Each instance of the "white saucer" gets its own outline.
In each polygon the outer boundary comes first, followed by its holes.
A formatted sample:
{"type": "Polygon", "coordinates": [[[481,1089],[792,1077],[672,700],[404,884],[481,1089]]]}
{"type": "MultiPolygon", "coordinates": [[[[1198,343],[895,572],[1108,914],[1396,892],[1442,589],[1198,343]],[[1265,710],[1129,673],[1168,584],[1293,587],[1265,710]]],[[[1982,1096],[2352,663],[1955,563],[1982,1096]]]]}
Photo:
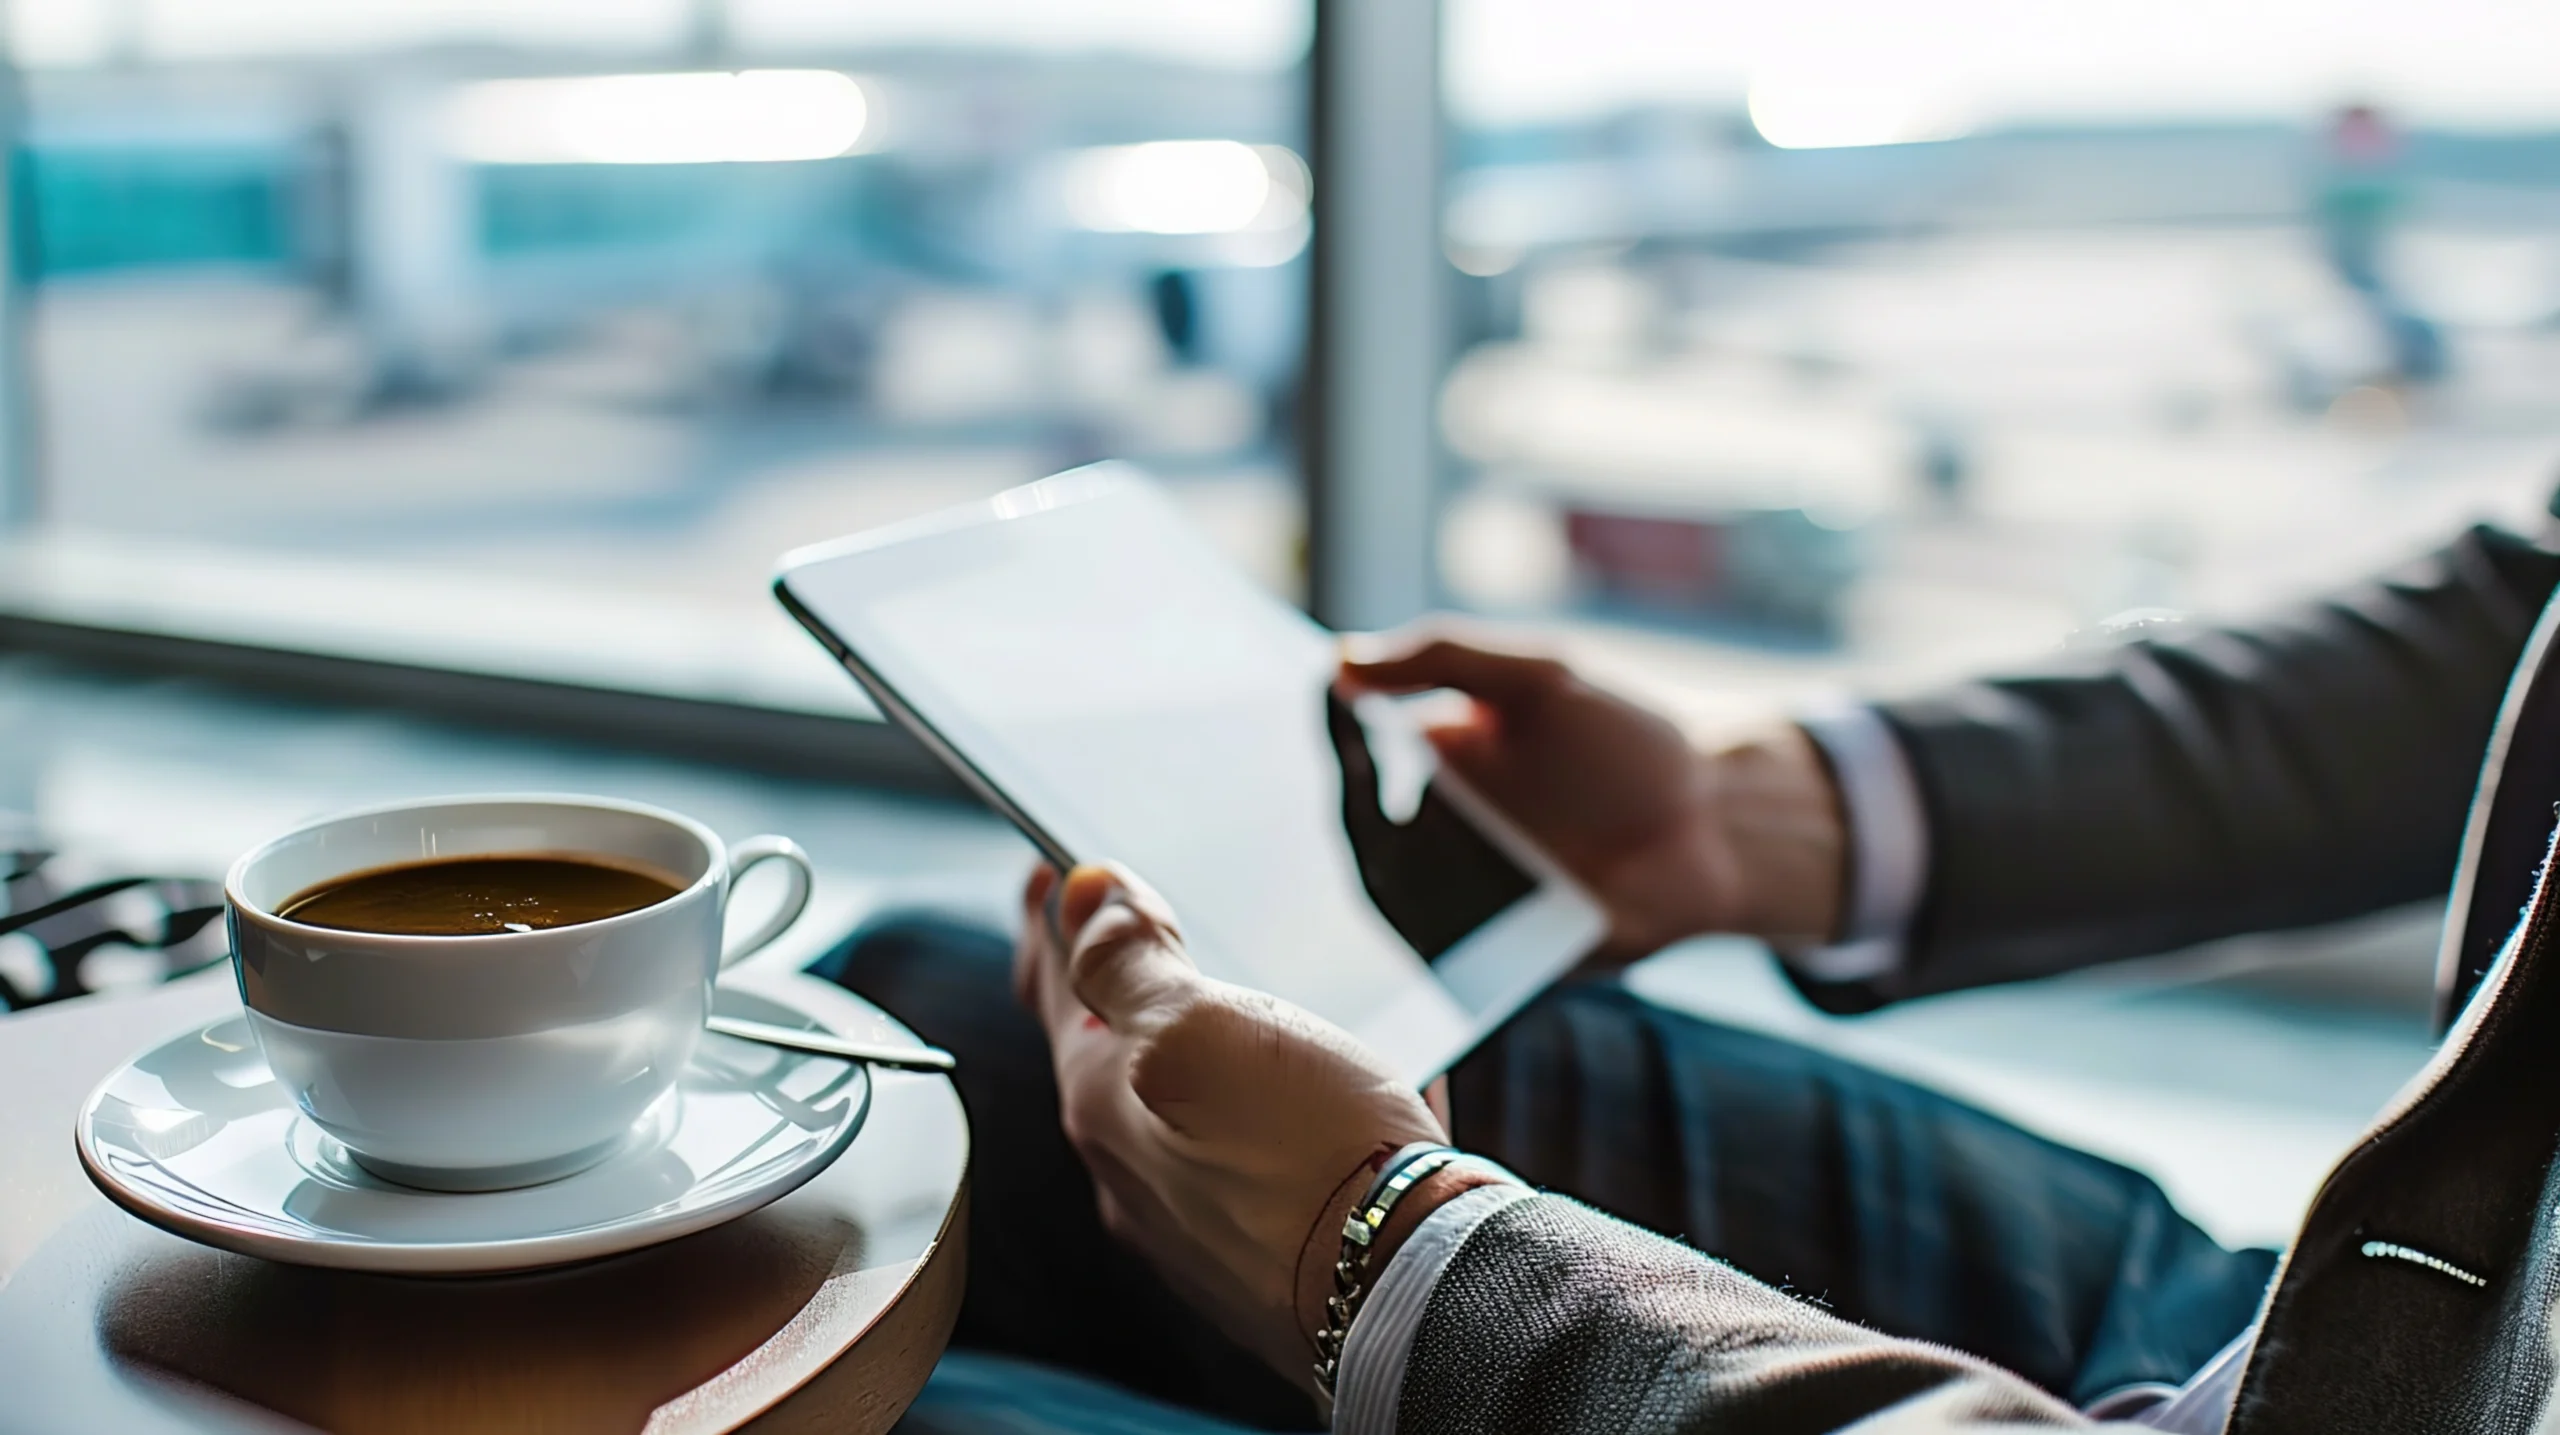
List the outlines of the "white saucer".
{"type": "MultiPolygon", "coordinates": [[[[449,1195],[394,1185],[356,1167],[344,1148],[304,1119],[266,1068],[241,1016],[160,1043],[113,1072],[82,1106],[77,1123],[77,1150],[90,1179],[114,1202],[150,1224],[209,1245],[286,1263],[416,1275],[471,1275],[555,1265],[636,1249],[710,1227],[761,1207],[807,1182],[846,1149],[864,1122],[873,1090],[866,1067],[834,1058],[800,1055],[707,1033],[675,1090],[635,1124],[627,1147],[593,1167],[545,1184],[491,1192],[449,1195]]],[[[775,996],[723,989],[714,1004],[721,1014],[803,1028],[826,1025],[775,996]]]]}

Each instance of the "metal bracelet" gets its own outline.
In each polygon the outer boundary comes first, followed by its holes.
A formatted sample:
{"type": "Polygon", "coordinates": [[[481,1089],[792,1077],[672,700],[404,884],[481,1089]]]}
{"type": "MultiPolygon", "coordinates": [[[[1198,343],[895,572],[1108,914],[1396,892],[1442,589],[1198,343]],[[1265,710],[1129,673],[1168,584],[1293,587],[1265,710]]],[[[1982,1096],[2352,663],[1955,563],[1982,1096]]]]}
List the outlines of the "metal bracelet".
{"type": "Polygon", "coordinates": [[[1425,1145],[1405,1148],[1383,1168],[1361,1200],[1355,1204],[1342,1226],[1342,1250],[1333,1270],[1334,1292],[1326,1298],[1327,1323],[1312,1338],[1316,1354],[1313,1373],[1318,1387],[1329,1400],[1333,1395],[1344,1343],[1352,1322],[1365,1300],[1367,1269],[1373,1242],[1395,1206],[1414,1185],[1464,1156],[1452,1147],[1425,1145]]]}

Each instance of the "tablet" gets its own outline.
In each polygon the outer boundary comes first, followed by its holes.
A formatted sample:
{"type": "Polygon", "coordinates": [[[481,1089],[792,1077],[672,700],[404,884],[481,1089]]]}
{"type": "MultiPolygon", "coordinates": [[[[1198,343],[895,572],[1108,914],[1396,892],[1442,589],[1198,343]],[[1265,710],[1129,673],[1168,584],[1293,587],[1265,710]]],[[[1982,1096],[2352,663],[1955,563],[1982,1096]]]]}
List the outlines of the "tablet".
{"type": "Polygon", "coordinates": [[[1398,702],[1371,697],[1347,707],[1333,692],[1336,638],[1249,580],[1206,543],[1155,483],[1124,464],[1074,470],[979,502],[795,552],[785,558],[776,596],[890,714],[1058,864],[1118,860],[1161,890],[1180,919],[1191,954],[1206,973],[1285,997],[1350,1030],[1418,1084],[1445,1068],[1599,942],[1605,921],[1593,900],[1454,775],[1431,768],[1429,747],[1398,702]]]}

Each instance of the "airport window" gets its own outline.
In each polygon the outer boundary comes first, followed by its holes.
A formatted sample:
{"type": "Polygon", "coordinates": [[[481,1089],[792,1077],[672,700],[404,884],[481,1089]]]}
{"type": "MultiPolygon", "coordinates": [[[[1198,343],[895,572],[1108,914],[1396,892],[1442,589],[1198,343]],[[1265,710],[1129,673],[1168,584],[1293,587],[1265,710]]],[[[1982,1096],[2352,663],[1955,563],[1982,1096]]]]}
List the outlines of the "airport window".
{"type": "Polygon", "coordinates": [[[1829,684],[1913,680],[2024,658],[2132,615],[2242,610],[2367,569],[2474,518],[2534,522],[2560,474],[2560,110],[2509,16],[2478,0],[2406,5],[1902,6],[1847,0],[1789,7],[1453,0],[1405,0],[1325,7],[1333,57],[1315,40],[1317,0],[578,3],[26,0],[7,14],[23,103],[9,207],[19,315],[16,507],[104,620],[257,631],[293,646],[389,646],[391,656],[834,711],[856,700],[761,591],[780,550],[1109,455],[1162,472],[1240,563],[1346,626],[1390,623],[1437,602],[1572,628],[1681,688],[1751,700],[1829,684]],[[1331,242],[1311,235],[1318,157],[1309,97],[1332,96],[1331,242]],[[1312,323],[1308,278],[1328,241],[1335,307],[1312,323]]]}
{"type": "Polygon", "coordinates": [[[1786,6],[1449,0],[1444,9],[1445,241],[1458,343],[1438,399],[1449,481],[1436,540],[1443,594],[1490,612],[1604,621],[1658,653],[1698,655],[1717,682],[1916,679],[2027,656],[2128,614],[2245,609],[2355,574],[2478,517],[2534,522],[2560,477],[2560,99],[2538,71],[2550,30],[2486,0],[2310,7],[2270,0],[2050,7],[1983,0],[1920,6],[1849,0],[1786,6]]]}
{"type": "Polygon", "coordinates": [[[232,600],[313,645],[350,626],[421,627],[414,656],[467,663],[481,651],[541,670],[554,649],[630,647],[657,674],[693,672],[711,695],[853,697],[764,593],[783,550],[1112,455],[1138,459],[1169,480],[1235,557],[1284,592],[1302,586],[1295,432],[1311,218],[1304,114],[1312,0],[818,3],[814,0],[692,0],[528,5],[446,0],[346,7],[313,0],[26,0],[7,12],[25,111],[11,207],[29,429],[19,481],[50,561],[124,562],[204,611],[232,600]],[[769,657],[800,672],[779,690],[746,671],[769,657]],[[246,591],[281,573],[300,594],[246,591]]]}

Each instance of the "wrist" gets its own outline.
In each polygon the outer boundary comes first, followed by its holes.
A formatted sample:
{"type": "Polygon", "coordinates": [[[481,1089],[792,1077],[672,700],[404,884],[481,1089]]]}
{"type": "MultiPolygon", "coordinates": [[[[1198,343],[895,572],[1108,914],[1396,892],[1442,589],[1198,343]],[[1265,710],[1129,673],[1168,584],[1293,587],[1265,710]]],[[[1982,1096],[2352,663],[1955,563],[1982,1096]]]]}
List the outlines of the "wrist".
{"type": "Polygon", "coordinates": [[[1849,853],[1844,812],[1837,784],[1818,743],[1792,722],[1773,725],[1703,752],[1702,795],[1722,840],[1715,845],[1733,868],[1717,886],[1735,897],[1719,928],[1781,941],[1824,943],[1839,935],[1846,904],[1849,853]]]}
{"type": "Polygon", "coordinates": [[[1370,1284],[1374,1286],[1408,1239],[1432,1214],[1455,1198],[1479,1187],[1505,1183],[1506,1178],[1476,1162],[1461,1161],[1431,1174],[1412,1188],[1398,1204],[1371,1243],[1370,1284]]]}
{"type": "MultiPolygon", "coordinates": [[[[1343,1227],[1371,1186],[1388,1151],[1382,1151],[1338,1186],[1310,1233],[1298,1263],[1296,1312],[1299,1337],[1310,1346],[1328,1322],[1326,1298],[1334,1292],[1333,1269],[1344,1253],[1343,1227]]],[[[1369,1244],[1363,1285],[1373,1288],[1408,1239],[1434,1211],[1468,1191],[1507,1180],[1504,1176],[1478,1162],[1461,1161],[1434,1171],[1405,1191],[1369,1244]]]]}

